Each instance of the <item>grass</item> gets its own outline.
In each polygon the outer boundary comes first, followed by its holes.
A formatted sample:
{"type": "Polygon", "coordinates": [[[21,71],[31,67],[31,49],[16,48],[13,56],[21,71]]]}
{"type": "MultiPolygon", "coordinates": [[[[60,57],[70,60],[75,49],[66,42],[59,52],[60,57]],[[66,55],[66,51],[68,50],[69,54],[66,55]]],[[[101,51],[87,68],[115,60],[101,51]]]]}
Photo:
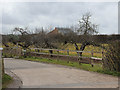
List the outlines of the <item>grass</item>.
{"type": "Polygon", "coordinates": [[[25,58],[21,57],[21,59],[32,61],[42,62],[47,63],[58,64],[68,66],[74,67],[80,69],[82,69],[88,71],[96,72],[104,74],[107,74],[115,76],[120,76],[120,72],[111,71],[104,69],[103,69],[101,64],[98,64],[94,65],[94,67],[91,66],[91,64],[85,64],[81,63],[79,66],[78,62],[70,62],[68,63],[67,61],[54,59],[43,58],[35,57],[29,57],[25,58]]]}
{"type": "Polygon", "coordinates": [[[2,79],[2,88],[6,88],[8,84],[12,82],[13,79],[11,79],[13,78],[6,74],[3,74],[2,79]]]}

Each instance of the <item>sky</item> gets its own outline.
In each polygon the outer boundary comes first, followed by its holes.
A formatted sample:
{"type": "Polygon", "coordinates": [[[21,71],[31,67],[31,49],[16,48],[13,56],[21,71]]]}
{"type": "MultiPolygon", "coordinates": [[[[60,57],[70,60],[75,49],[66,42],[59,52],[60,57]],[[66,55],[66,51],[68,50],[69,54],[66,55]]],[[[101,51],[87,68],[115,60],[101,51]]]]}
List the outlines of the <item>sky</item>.
{"type": "Polygon", "coordinates": [[[88,12],[92,13],[91,22],[98,25],[98,30],[100,34],[117,34],[118,32],[118,3],[116,2],[6,2],[8,3],[4,3],[2,11],[2,32],[3,34],[7,34],[12,33],[11,31],[16,27],[27,27],[32,31],[36,30],[34,29],[43,27],[46,30],[48,30],[48,32],[54,29],[54,27],[65,27],[76,26],[78,25],[78,21],[81,20],[82,15],[88,12]]]}

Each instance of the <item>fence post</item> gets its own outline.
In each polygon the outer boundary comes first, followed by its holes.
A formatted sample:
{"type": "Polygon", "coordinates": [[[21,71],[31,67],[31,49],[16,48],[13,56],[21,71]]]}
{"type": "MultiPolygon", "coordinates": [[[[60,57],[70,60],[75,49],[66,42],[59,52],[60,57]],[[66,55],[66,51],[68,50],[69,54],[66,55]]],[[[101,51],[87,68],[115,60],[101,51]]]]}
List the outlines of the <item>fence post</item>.
{"type": "Polygon", "coordinates": [[[43,51],[41,48],[40,50],[41,54],[43,51]]]}
{"type": "Polygon", "coordinates": [[[38,51],[39,52],[40,52],[39,48],[38,51]]]}
{"type": "Polygon", "coordinates": [[[104,51],[102,49],[102,67],[104,70],[104,59],[103,61],[104,55],[104,51]]]}
{"type": "MultiPolygon", "coordinates": [[[[92,58],[90,58],[91,60],[91,65],[93,68],[94,64],[93,66],[93,62],[92,58]]],[[[93,49],[91,52],[91,57],[93,57],[93,49]]]]}
{"type": "Polygon", "coordinates": [[[67,49],[68,60],[67,63],[69,63],[69,49],[67,49]]]}
{"type": "Polygon", "coordinates": [[[69,55],[69,49],[67,49],[67,55],[69,55]]]}
{"type": "Polygon", "coordinates": [[[26,58],[26,49],[23,49],[22,53],[23,51],[23,57],[26,58]]]}
{"type": "Polygon", "coordinates": [[[57,56],[57,60],[59,60],[59,50],[57,50],[58,55],[57,56]]]}
{"type": "Polygon", "coordinates": [[[35,52],[37,52],[37,49],[35,49],[35,52]]]}
{"type": "MultiPolygon", "coordinates": [[[[2,61],[3,64],[3,59],[2,59],[2,50],[3,50],[3,48],[0,48],[0,61],[2,61]]],[[[3,73],[4,73],[4,70],[3,70],[3,73]]],[[[4,68],[3,69],[4,69],[4,68]]]]}
{"type": "Polygon", "coordinates": [[[53,50],[49,50],[50,56],[50,57],[54,56],[51,54],[53,54],[53,50]]]}
{"type": "Polygon", "coordinates": [[[2,58],[2,52],[3,48],[0,48],[0,90],[2,89],[2,76],[4,73],[4,62],[2,58]]]}

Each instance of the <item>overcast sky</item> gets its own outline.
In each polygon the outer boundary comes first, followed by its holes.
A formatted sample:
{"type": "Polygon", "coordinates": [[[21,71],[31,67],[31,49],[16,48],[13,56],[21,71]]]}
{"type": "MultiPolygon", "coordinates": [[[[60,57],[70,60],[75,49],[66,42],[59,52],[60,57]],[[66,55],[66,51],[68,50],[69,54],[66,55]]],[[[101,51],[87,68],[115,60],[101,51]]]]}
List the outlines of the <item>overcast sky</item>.
{"type": "Polygon", "coordinates": [[[14,2],[12,3],[5,3],[3,7],[2,16],[2,33],[7,34],[7,33],[11,33],[11,29],[12,31],[14,27],[28,27],[32,30],[36,29],[34,28],[39,28],[41,27],[53,29],[55,27],[66,27],[74,25],[78,25],[78,21],[80,20],[82,15],[87,12],[91,12],[92,16],[91,21],[94,23],[99,25],[99,32],[102,34],[114,34],[118,33],[118,3],[116,2],[76,2],[78,3],[72,2],[33,2],[14,2]]]}

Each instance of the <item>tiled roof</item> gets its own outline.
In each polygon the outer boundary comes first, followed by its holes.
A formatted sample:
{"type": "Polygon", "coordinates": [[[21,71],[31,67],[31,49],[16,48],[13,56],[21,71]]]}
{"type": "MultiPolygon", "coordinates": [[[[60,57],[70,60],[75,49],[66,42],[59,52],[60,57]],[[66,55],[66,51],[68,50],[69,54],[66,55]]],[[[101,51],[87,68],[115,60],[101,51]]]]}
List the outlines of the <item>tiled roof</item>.
{"type": "Polygon", "coordinates": [[[67,33],[69,33],[73,31],[69,28],[62,28],[56,27],[55,29],[59,30],[58,31],[58,32],[66,34],[67,33]]]}

